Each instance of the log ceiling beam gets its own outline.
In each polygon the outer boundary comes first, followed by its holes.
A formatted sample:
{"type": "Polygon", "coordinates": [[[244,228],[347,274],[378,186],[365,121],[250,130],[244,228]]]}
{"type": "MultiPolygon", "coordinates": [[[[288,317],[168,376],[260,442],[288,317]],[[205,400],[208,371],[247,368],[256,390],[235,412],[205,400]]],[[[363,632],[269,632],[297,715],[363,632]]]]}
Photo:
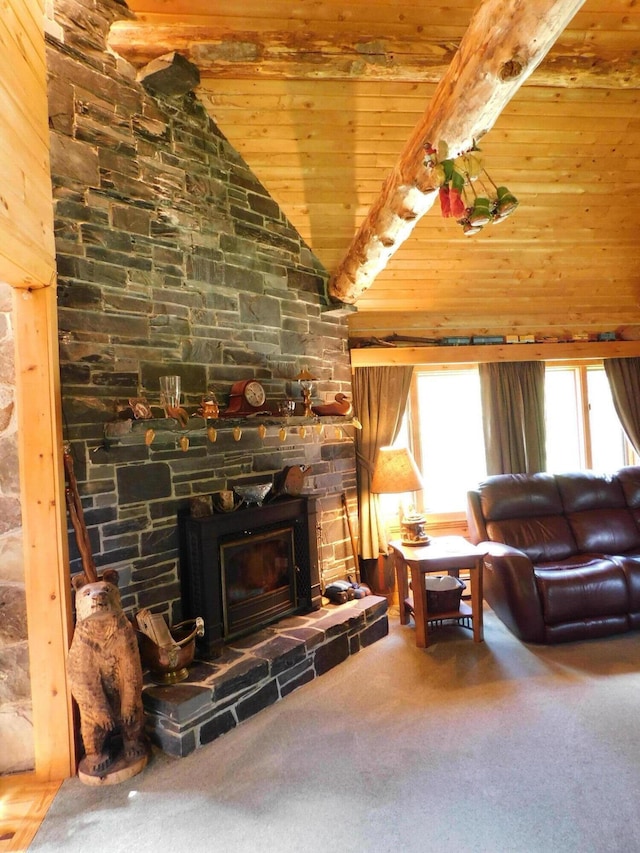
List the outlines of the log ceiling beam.
{"type": "MultiPolygon", "coordinates": [[[[110,47],[139,69],[160,56],[177,51],[198,67],[204,86],[213,90],[214,79],[300,79],[438,83],[446,71],[460,43],[459,39],[431,39],[425,33],[403,37],[368,38],[353,34],[330,35],[324,38],[310,33],[231,31],[213,25],[164,25],[125,20],[114,25],[109,38],[110,47]]],[[[536,85],[557,87],[640,88],[640,59],[634,44],[626,53],[600,48],[597,53],[585,54],[583,40],[566,32],[561,41],[551,49],[545,61],[536,73],[536,85]]]]}
{"type": "Polygon", "coordinates": [[[369,287],[421,218],[432,206],[439,192],[433,171],[425,165],[425,142],[436,147],[441,140],[448,144],[450,156],[455,157],[467,150],[490,130],[506,105],[545,56],[585,0],[486,0],[475,13],[451,63],[423,117],[416,126],[364,221],[360,226],[345,256],[329,281],[329,295],[337,301],[353,305],[369,287]]]}

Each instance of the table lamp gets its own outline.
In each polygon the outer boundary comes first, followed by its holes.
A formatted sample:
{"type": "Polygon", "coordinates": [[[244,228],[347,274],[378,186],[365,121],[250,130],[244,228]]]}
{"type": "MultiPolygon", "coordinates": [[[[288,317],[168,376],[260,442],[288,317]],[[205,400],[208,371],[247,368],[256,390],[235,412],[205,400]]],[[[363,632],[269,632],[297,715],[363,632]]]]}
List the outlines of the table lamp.
{"type": "MultiPolygon", "coordinates": [[[[418,491],[425,487],[421,474],[409,449],[405,447],[398,448],[387,446],[379,449],[371,485],[371,492],[379,494],[401,494],[418,491]]],[[[399,507],[400,530],[402,545],[426,545],[430,540],[425,531],[426,518],[414,509],[413,504],[405,508],[400,500],[399,507]]]]}

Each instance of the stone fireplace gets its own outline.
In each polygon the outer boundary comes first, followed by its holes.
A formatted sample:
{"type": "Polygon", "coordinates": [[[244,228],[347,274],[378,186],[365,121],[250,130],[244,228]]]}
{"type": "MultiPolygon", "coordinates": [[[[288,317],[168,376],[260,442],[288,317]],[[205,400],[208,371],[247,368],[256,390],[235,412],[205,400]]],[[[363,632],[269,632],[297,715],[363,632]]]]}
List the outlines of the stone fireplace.
{"type": "MultiPolygon", "coordinates": [[[[113,438],[108,429],[132,398],[145,398],[151,406],[159,406],[159,376],[181,375],[184,408],[191,414],[200,406],[204,393],[214,392],[222,412],[228,405],[231,386],[250,377],[262,382],[270,405],[301,395],[294,378],[305,364],[317,379],[315,401],[328,401],[340,392],[352,397],[346,317],[326,296],[327,273],[255,175],[208,116],[194,93],[167,98],[146,92],[131,69],[105,47],[111,23],[128,12],[115,0],[98,0],[90,18],[71,14],[60,17],[61,38],[47,37],[52,171],[57,259],[62,404],[65,439],[69,440],[93,554],[99,570],[118,569],[123,605],[128,614],[147,607],[174,624],[184,618],[178,523],[193,498],[229,489],[232,484],[267,482],[289,465],[312,468],[304,492],[317,496],[318,568],[322,584],[355,572],[341,497],[346,494],[354,514],[356,478],[352,428],[325,428],[323,434],[279,424],[259,432],[255,420],[218,422],[214,440],[190,418],[186,430],[133,421],[146,428],[113,438]],[[151,426],[156,437],[145,440],[151,426]]],[[[69,536],[72,573],[82,567],[73,535],[69,536]]]]}
{"type": "Polygon", "coordinates": [[[184,610],[189,617],[202,616],[206,631],[198,644],[199,653],[207,659],[219,656],[225,643],[245,636],[286,617],[318,609],[322,605],[318,557],[316,499],[290,496],[262,506],[248,506],[231,513],[216,513],[202,517],[185,516],[181,518],[182,542],[181,571],[183,579],[184,610]]]}
{"type": "Polygon", "coordinates": [[[183,608],[192,616],[203,616],[205,630],[186,680],[175,684],[157,684],[148,673],[143,693],[147,732],[152,741],[167,754],[182,757],[220,737],[250,717],[318,677],[389,633],[386,597],[371,595],[339,605],[321,605],[317,497],[281,497],[261,507],[245,507],[233,512],[194,516],[188,512],[180,516],[181,570],[183,581],[183,608]]]}

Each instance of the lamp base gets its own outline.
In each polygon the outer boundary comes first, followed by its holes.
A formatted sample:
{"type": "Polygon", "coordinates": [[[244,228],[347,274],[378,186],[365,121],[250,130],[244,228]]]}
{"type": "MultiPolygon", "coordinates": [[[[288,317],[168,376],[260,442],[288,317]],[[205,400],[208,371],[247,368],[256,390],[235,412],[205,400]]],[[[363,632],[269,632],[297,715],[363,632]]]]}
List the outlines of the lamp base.
{"type": "Polygon", "coordinates": [[[418,515],[411,515],[403,518],[400,523],[400,537],[403,545],[416,546],[426,545],[430,542],[430,538],[426,533],[425,527],[426,523],[424,516],[418,515]]]}
{"type": "Polygon", "coordinates": [[[304,411],[303,413],[304,417],[312,417],[313,413],[312,410],[311,395],[311,391],[303,388],[302,390],[304,411]]]}
{"type": "Polygon", "coordinates": [[[401,544],[407,546],[424,546],[430,544],[431,538],[425,535],[425,537],[421,539],[417,540],[408,540],[401,537],[401,544]]]}

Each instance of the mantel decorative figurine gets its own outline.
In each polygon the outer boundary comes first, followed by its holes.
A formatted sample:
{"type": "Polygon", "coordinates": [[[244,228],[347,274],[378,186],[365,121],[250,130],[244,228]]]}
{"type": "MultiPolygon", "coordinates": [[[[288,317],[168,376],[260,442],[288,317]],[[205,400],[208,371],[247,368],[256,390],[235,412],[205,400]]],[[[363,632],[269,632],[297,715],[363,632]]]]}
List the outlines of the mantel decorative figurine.
{"type": "Polygon", "coordinates": [[[302,392],[304,408],[304,417],[312,417],[311,395],[313,391],[316,378],[311,374],[306,366],[304,366],[300,372],[295,378],[298,382],[302,392]]]}

